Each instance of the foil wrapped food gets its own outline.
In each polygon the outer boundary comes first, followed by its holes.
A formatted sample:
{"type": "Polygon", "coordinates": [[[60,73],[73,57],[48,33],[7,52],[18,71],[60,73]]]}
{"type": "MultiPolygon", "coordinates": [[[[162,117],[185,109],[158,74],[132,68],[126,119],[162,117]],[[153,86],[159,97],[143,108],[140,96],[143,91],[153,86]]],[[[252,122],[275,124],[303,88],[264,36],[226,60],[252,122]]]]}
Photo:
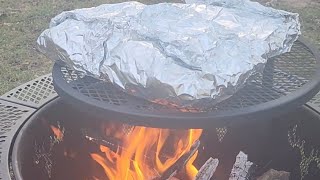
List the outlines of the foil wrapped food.
{"type": "Polygon", "coordinates": [[[39,49],[51,59],[65,62],[69,67],[100,79],[107,77],[115,85],[126,91],[148,99],[165,98],[174,98],[186,100],[194,100],[208,98],[218,102],[228,97],[238,90],[253,73],[261,71],[269,58],[289,51],[293,43],[298,37],[300,33],[300,25],[297,14],[262,6],[257,3],[246,0],[187,0],[187,4],[173,3],[166,3],[147,5],[137,2],[127,2],[116,4],[106,4],[96,7],[63,12],[52,19],[49,28],[42,33],[37,40],[39,49]]]}

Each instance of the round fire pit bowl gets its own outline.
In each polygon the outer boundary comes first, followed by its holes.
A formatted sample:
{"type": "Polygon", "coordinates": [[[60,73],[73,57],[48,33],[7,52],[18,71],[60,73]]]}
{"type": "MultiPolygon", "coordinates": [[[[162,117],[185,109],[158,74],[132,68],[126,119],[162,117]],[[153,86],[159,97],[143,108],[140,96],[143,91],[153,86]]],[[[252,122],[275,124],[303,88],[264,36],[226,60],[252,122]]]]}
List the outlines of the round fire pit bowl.
{"type": "Polygon", "coordinates": [[[218,104],[212,103],[198,104],[194,107],[189,107],[167,106],[151,102],[125,93],[117,88],[111,83],[98,80],[62,66],[56,63],[53,68],[53,83],[56,91],[60,97],[80,111],[84,111],[94,116],[103,117],[111,117],[113,120],[134,125],[168,128],[205,128],[209,126],[213,127],[237,121],[250,120],[257,120],[262,121],[289,111],[304,104],[308,101],[319,91],[320,85],[320,58],[315,49],[307,43],[303,39],[299,39],[293,46],[291,52],[269,59],[267,64],[263,73],[254,75],[247,81],[246,85],[231,97],[224,101],[218,104]]]}
{"type": "MultiPolygon", "coordinates": [[[[242,123],[243,126],[229,127],[225,136],[221,139],[214,129],[205,129],[200,139],[200,144],[198,156],[194,164],[199,169],[210,156],[219,159],[219,166],[214,174],[213,179],[223,180],[228,179],[237,154],[241,151],[247,154],[249,161],[254,163],[247,179],[255,179],[271,169],[282,171],[290,172],[290,180],[301,180],[314,180],[320,178],[320,162],[316,159],[319,159],[320,142],[318,138],[320,135],[320,116],[318,112],[306,106],[304,106],[291,113],[285,114],[273,120],[273,123],[268,126],[262,126],[257,123],[242,123]],[[265,133],[261,133],[261,129],[269,129],[265,133]]],[[[99,145],[86,139],[82,134],[84,129],[89,131],[91,129],[98,132],[102,124],[111,119],[101,119],[93,118],[86,113],[77,111],[58,98],[45,105],[33,115],[29,119],[23,126],[19,132],[14,142],[11,158],[14,175],[16,180],[67,180],[80,179],[93,180],[93,177],[102,177],[96,179],[106,179],[103,169],[91,158],[90,154],[99,152],[99,145]],[[58,128],[63,134],[59,140],[51,129],[52,126],[58,128]],[[70,121],[76,119],[78,121],[70,121]]]]}
{"type": "MultiPolygon", "coordinates": [[[[15,88],[0,96],[0,179],[9,180],[49,179],[48,170],[52,177],[58,178],[77,179],[91,174],[86,162],[92,162],[87,155],[73,160],[71,151],[66,151],[71,156],[65,157],[65,150],[67,146],[82,152],[88,150],[80,147],[86,143],[82,138],[79,129],[98,126],[102,122],[109,121],[113,117],[95,118],[86,112],[80,112],[59,98],[53,88],[51,73],[47,74],[15,88]],[[63,143],[53,143],[52,152],[49,160],[47,157],[54,135],[49,125],[65,130],[63,143]],[[51,161],[53,166],[48,165],[51,161]]],[[[248,154],[249,160],[255,163],[258,168],[251,174],[255,177],[272,168],[277,170],[291,172],[290,176],[291,180],[301,179],[301,174],[305,175],[303,180],[310,180],[319,179],[320,175],[317,161],[319,157],[320,147],[318,136],[319,130],[320,94],[318,94],[304,106],[287,113],[261,124],[262,121],[253,121],[236,125],[232,124],[226,127],[212,128],[206,128],[201,139],[201,146],[207,146],[199,149],[199,158],[196,165],[201,166],[208,156],[222,160],[214,177],[224,179],[228,174],[223,171],[230,171],[230,167],[234,162],[235,156],[240,150],[248,154]]]]}

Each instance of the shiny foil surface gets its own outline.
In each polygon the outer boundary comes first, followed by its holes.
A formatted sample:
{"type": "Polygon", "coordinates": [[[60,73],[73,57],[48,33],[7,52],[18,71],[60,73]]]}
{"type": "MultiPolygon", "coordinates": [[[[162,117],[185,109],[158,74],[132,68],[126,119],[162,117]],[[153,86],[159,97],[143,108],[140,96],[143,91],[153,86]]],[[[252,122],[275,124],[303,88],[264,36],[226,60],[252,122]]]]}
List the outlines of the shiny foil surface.
{"type": "Polygon", "coordinates": [[[91,8],[78,9],[61,13],[51,20],[50,27],[41,34],[37,40],[39,50],[53,60],[65,62],[67,66],[91,76],[102,79],[109,78],[112,83],[126,91],[148,99],[167,98],[176,98],[183,100],[214,99],[218,102],[230,96],[245,83],[246,79],[254,73],[262,71],[268,58],[290,51],[292,45],[300,34],[300,25],[297,14],[262,6],[258,3],[245,0],[187,0],[187,4],[173,3],[166,3],[147,5],[134,1],[115,4],[106,4],[91,8]]]}

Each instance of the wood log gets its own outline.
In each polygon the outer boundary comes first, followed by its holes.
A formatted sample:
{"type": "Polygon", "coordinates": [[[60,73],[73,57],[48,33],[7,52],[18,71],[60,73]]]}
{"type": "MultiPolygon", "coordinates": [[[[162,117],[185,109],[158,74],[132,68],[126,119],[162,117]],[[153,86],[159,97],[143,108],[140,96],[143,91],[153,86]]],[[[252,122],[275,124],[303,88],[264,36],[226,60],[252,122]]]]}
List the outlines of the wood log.
{"type": "Polygon", "coordinates": [[[272,169],[270,169],[270,170],[266,172],[261,176],[256,179],[259,180],[276,180],[274,179],[279,180],[289,180],[290,174],[291,173],[283,171],[279,171],[272,169]]]}
{"type": "Polygon", "coordinates": [[[217,159],[213,159],[211,156],[200,169],[198,173],[195,178],[195,180],[210,180],[216,170],[217,167],[219,163],[219,160],[217,159]]]}
{"type": "Polygon", "coordinates": [[[181,170],[185,167],[186,164],[195,153],[198,149],[200,145],[200,141],[198,140],[191,146],[190,151],[189,151],[181,156],[175,163],[164,172],[158,180],[166,180],[171,178],[175,175],[181,170]]]}
{"type": "Polygon", "coordinates": [[[252,162],[248,161],[248,156],[244,153],[241,150],[240,153],[237,155],[236,160],[231,171],[230,175],[229,180],[247,180],[249,175],[250,175],[249,171],[251,167],[253,164],[252,162]]]}
{"type": "Polygon", "coordinates": [[[100,137],[93,134],[85,133],[84,136],[84,138],[98,145],[101,145],[109,148],[111,151],[116,152],[118,148],[121,148],[121,141],[116,139],[117,138],[107,137],[106,137],[103,139],[100,137]]]}

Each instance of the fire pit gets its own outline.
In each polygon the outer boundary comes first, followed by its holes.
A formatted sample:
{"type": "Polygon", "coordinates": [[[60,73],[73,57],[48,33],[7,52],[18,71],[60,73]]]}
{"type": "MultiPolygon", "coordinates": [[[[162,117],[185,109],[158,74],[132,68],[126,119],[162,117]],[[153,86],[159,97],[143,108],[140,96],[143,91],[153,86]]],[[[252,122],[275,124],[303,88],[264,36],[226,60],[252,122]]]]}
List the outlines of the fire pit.
{"type": "Polygon", "coordinates": [[[235,176],[240,179],[255,179],[271,169],[289,172],[291,179],[316,179],[320,177],[319,131],[320,123],[320,95],[316,97],[305,105],[300,106],[313,97],[319,89],[318,59],[315,52],[299,40],[291,52],[271,60],[264,73],[251,79],[244,89],[226,101],[214,106],[207,104],[195,108],[185,107],[181,108],[169,103],[157,102],[150,103],[119,92],[109,86],[57,65],[53,69],[54,83],[50,74],[25,84],[1,96],[0,104],[1,134],[0,138],[1,164],[0,179],[84,179],[88,180],[107,179],[107,175],[114,174],[113,179],[123,179],[123,173],[118,173],[119,168],[129,174],[133,171],[133,179],[141,177],[152,179],[168,179],[176,170],[175,178],[184,179],[194,176],[210,157],[218,159],[219,163],[213,177],[220,180],[235,176]],[[236,157],[242,151],[249,156],[245,161],[254,163],[249,167],[235,165],[236,157]],[[113,167],[112,160],[118,164],[130,162],[129,166],[113,167]],[[245,175],[233,174],[239,168],[246,171],[245,175]],[[127,152],[134,153],[126,158],[127,152]],[[53,83],[60,97],[53,89],[53,83]],[[197,140],[200,136],[200,145],[197,140]],[[140,153],[139,148],[145,151],[140,153]],[[150,168],[150,163],[155,168],[150,168]],[[128,148],[134,148],[133,152],[128,148]],[[142,167],[144,163],[147,167],[142,167]]]}
{"type": "MultiPolygon", "coordinates": [[[[310,159],[319,157],[319,154],[309,154],[312,148],[319,149],[320,145],[317,138],[319,135],[320,117],[317,112],[305,106],[292,113],[273,119],[273,124],[268,127],[262,127],[257,123],[234,127],[230,127],[226,136],[220,142],[216,130],[205,131],[200,139],[202,143],[199,149],[199,154],[195,164],[198,168],[210,157],[219,158],[220,164],[215,174],[216,179],[228,179],[230,171],[235,160],[236,155],[242,150],[249,155],[249,160],[255,163],[257,167],[251,174],[252,178],[257,175],[260,175],[271,168],[291,172],[292,179],[299,179],[300,171],[304,173],[305,179],[314,179],[320,176],[320,170],[314,167],[317,162],[310,159]],[[305,151],[305,157],[301,157],[300,150],[305,151]],[[267,128],[269,131],[260,132],[262,128],[267,128]],[[304,171],[309,167],[310,165],[309,174],[304,171]],[[306,141],[305,145],[301,144],[302,140],[306,141]],[[250,131],[246,130],[250,126],[250,131]]],[[[104,173],[102,168],[92,159],[91,154],[99,151],[99,145],[87,139],[83,135],[83,131],[91,129],[100,129],[101,120],[92,118],[84,113],[80,113],[72,109],[59,98],[46,105],[29,120],[21,130],[14,145],[12,158],[14,171],[17,179],[32,179],[36,177],[40,179],[68,179],[93,179],[94,176],[98,179],[104,179],[104,173]],[[59,129],[58,132],[54,132],[52,127],[59,129]],[[70,121],[76,119],[77,123],[70,121]]],[[[123,130],[130,131],[130,126],[123,126],[123,130]]],[[[106,142],[117,143],[113,141],[106,139],[106,142]]],[[[143,145],[142,141],[139,145],[143,145]]]]}

